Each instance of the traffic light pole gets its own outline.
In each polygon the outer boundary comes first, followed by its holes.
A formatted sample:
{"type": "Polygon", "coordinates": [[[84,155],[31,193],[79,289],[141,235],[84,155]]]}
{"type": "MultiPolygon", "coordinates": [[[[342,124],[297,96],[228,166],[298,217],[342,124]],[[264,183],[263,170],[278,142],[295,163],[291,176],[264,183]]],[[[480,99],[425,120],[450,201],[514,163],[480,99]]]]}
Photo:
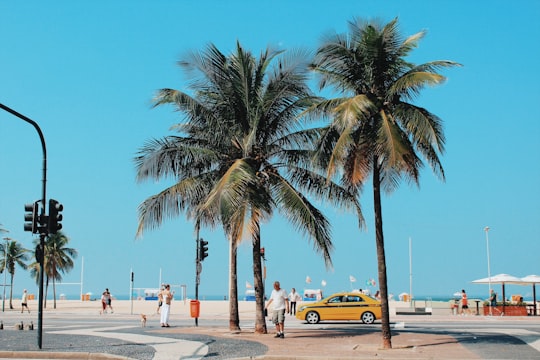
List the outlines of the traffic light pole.
{"type": "MultiPolygon", "coordinates": [[[[195,300],[199,301],[198,300],[198,288],[200,281],[200,273],[202,269],[202,265],[200,259],[200,242],[199,238],[200,224],[199,220],[197,220],[196,227],[196,272],[195,293],[195,300]]],[[[198,317],[195,317],[195,326],[198,326],[198,317]]]]}
{"type": "MultiPolygon", "coordinates": [[[[43,157],[42,184],[42,193],[40,219],[40,224],[43,227],[46,215],[46,183],[47,161],[47,156],[45,140],[42,132],[39,126],[36,122],[12,109],[0,103],[0,108],[25,121],[31,124],[35,128],[39,135],[42,147],[43,157]]],[[[39,258],[38,260],[40,268],[39,275],[38,323],[38,345],[39,349],[42,349],[43,309],[43,303],[44,273],[43,269],[44,267],[44,251],[46,231],[40,231],[40,236],[39,251],[35,251],[39,258]]]]}

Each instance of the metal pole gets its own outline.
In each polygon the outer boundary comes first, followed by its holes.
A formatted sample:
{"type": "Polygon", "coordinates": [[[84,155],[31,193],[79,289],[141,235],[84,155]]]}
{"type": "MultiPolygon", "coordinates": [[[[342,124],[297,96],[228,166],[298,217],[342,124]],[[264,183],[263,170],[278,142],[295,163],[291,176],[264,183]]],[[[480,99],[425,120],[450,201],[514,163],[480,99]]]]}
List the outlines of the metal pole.
{"type": "Polygon", "coordinates": [[[130,314],[133,315],[133,297],[134,279],[134,274],[132,268],[130,270],[130,305],[131,307],[130,314]]]}
{"type": "MultiPolygon", "coordinates": [[[[198,290],[200,279],[200,273],[202,269],[202,265],[200,259],[200,240],[199,236],[200,228],[200,222],[197,218],[196,227],[196,272],[195,293],[195,298],[198,302],[198,290]]],[[[198,326],[198,317],[195,317],[195,326],[198,326]]]]}
{"type": "Polygon", "coordinates": [[[412,301],[413,297],[412,288],[412,279],[413,275],[412,270],[412,240],[409,236],[409,264],[410,290],[409,301],[410,299],[410,305],[411,309],[413,307],[413,303],[412,301]]]}
{"type": "Polygon", "coordinates": [[[487,256],[487,260],[488,278],[489,291],[491,294],[491,283],[490,264],[490,260],[489,241],[488,232],[490,228],[487,225],[484,229],[484,230],[486,234],[486,240],[487,256]]]}
{"type": "Polygon", "coordinates": [[[80,299],[82,302],[83,298],[83,282],[84,264],[84,257],[82,257],[81,267],[81,271],[80,288],[80,299]]]}
{"type": "MultiPolygon", "coordinates": [[[[491,289],[492,291],[491,284],[490,263],[490,259],[489,242],[489,238],[488,233],[490,228],[487,225],[484,229],[484,230],[486,234],[486,239],[487,259],[488,279],[489,296],[491,296],[491,289]]],[[[490,305],[490,315],[492,315],[492,309],[490,305]]],[[[504,303],[504,298],[503,301],[504,303]]]]}
{"type": "MultiPolygon", "coordinates": [[[[37,131],[41,142],[43,155],[42,184],[42,197],[41,202],[42,204],[40,218],[40,225],[44,225],[46,214],[46,181],[47,159],[47,154],[45,140],[42,132],[39,126],[36,122],[12,109],[0,103],[0,108],[31,124],[37,131]]],[[[40,268],[39,277],[39,289],[38,312],[38,347],[42,349],[42,330],[43,326],[42,322],[43,318],[43,298],[44,278],[43,274],[44,260],[44,251],[46,231],[42,229],[40,235],[39,251],[37,251],[37,255],[40,268]]]]}

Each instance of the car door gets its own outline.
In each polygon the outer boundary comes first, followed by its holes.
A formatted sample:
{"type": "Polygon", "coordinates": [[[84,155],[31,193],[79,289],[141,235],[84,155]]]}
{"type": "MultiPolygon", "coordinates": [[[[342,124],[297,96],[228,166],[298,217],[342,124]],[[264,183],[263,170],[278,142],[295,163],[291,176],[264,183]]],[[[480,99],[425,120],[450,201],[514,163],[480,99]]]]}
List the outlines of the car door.
{"type": "Polygon", "coordinates": [[[368,305],[361,296],[357,295],[349,295],[348,298],[348,303],[349,305],[347,309],[347,319],[350,320],[359,320],[361,316],[361,314],[365,311],[368,306],[368,305]]]}
{"type": "Polygon", "coordinates": [[[342,296],[333,296],[327,301],[324,307],[320,312],[321,320],[341,320],[345,319],[343,304],[342,300],[342,296]]]}

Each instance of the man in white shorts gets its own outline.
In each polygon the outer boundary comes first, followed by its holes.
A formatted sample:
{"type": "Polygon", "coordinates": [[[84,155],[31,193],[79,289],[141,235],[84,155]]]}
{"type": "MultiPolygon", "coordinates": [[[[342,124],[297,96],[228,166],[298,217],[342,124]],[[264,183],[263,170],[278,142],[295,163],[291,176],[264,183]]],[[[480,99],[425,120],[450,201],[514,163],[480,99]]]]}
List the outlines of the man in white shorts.
{"type": "Polygon", "coordinates": [[[272,320],[276,327],[277,332],[275,336],[277,338],[284,338],[284,327],[285,313],[289,311],[289,303],[288,296],[285,290],[280,288],[280,284],[279,281],[274,281],[274,288],[272,292],[269,300],[265,308],[267,310],[270,304],[274,303],[272,316],[272,320]]]}

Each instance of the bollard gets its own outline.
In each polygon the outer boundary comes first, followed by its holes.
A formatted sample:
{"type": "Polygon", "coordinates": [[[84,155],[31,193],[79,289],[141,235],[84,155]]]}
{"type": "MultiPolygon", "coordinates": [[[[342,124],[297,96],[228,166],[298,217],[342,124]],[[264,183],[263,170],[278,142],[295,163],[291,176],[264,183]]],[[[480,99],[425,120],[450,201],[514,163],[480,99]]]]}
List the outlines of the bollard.
{"type": "Polygon", "coordinates": [[[3,321],[0,321],[0,330],[3,330],[4,328],[3,321]]]}

